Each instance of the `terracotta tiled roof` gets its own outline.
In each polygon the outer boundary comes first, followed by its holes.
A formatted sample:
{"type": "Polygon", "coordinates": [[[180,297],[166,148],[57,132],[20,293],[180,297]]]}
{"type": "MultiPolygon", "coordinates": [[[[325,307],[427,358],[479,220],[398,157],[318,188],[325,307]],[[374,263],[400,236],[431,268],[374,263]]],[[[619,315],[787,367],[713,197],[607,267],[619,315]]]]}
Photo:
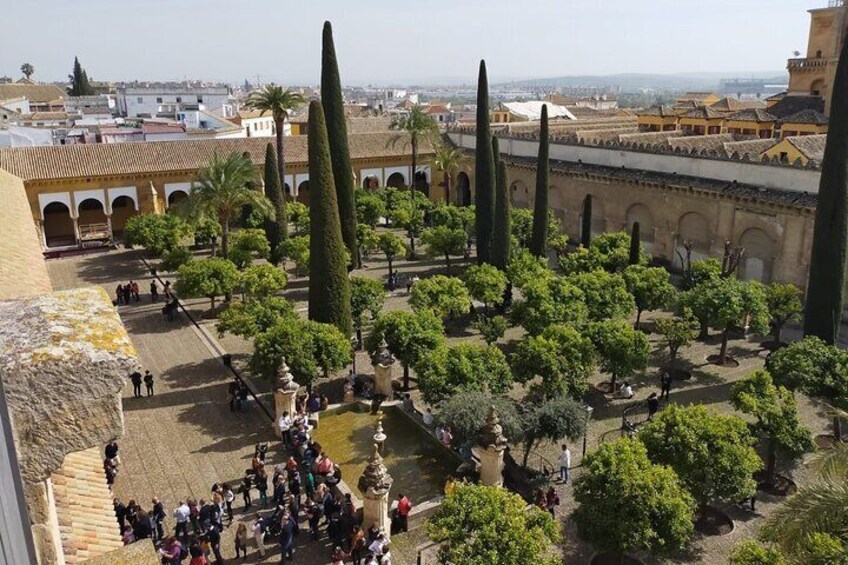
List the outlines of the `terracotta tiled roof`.
{"type": "MultiPolygon", "coordinates": [[[[26,180],[41,180],[179,171],[195,171],[207,165],[214,154],[223,156],[235,152],[248,154],[256,166],[263,165],[266,145],[273,138],[236,138],[232,139],[205,139],[90,145],[84,144],[0,149],[0,168],[26,180]]],[[[351,159],[409,156],[411,151],[409,136],[402,132],[381,132],[349,135],[351,159]]],[[[285,139],[286,162],[293,164],[305,164],[307,160],[307,136],[296,136],[285,139]]],[[[432,146],[424,140],[418,148],[421,155],[432,153],[432,146]]]]}
{"type": "Polygon", "coordinates": [[[669,146],[675,149],[679,148],[687,152],[694,150],[698,152],[705,150],[710,151],[724,152],[724,143],[728,142],[737,141],[733,134],[725,133],[726,134],[703,135],[687,136],[668,139],[669,146]]]}
{"type": "Polygon", "coordinates": [[[103,462],[99,447],[69,454],[65,459],[63,466],[52,475],[52,479],[55,502],[65,561],[69,565],[73,565],[123,547],[121,538],[103,468],[103,462]]]}
{"type": "Polygon", "coordinates": [[[794,146],[807,158],[818,162],[822,161],[826,145],[827,135],[792,136],[784,139],[794,146]]]}
{"type": "Polygon", "coordinates": [[[683,136],[683,132],[679,130],[674,130],[670,131],[642,132],[635,133],[624,134],[619,137],[621,142],[638,144],[642,143],[652,145],[663,145],[667,146],[669,139],[683,136]]]}
{"type": "Polygon", "coordinates": [[[812,109],[806,109],[788,116],[780,120],[782,124],[790,123],[793,124],[805,124],[824,125],[828,124],[828,118],[820,112],[812,109]]]}
{"type": "Polygon", "coordinates": [[[777,118],[765,110],[758,108],[751,108],[738,111],[730,114],[726,116],[726,120],[731,121],[751,121],[764,123],[767,122],[773,122],[777,120],[777,118]]]}
{"type": "Polygon", "coordinates": [[[720,119],[724,118],[724,114],[710,107],[703,106],[691,110],[681,115],[681,117],[686,118],[709,119],[720,119]]]}
{"type": "Polygon", "coordinates": [[[680,113],[670,106],[660,105],[656,105],[640,110],[636,111],[636,115],[639,116],[645,115],[646,116],[669,117],[675,117],[680,113]]]}
{"type": "Polygon", "coordinates": [[[728,157],[733,157],[734,154],[741,158],[747,157],[750,160],[759,160],[762,153],[777,144],[779,140],[773,139],[757,139],[755,140],[737,141],[724,143],[724,148],[728,157]]]}
{"type": "Polygon", "coordinates": [[[68,113],[64,112],[37,112],[21,116],[21,119],[28,121],[38,121],[42,120],[47,121],[60,120],[64,120],[68,119],[68,113]]]}
{"type": "Polygon", "coordinates": [[[824,99],[818,96],[806,96],[786,95],[768,109],[768,112],[780,119],[785,118],[806,109],[812,109],[820,112],[824,112],[824,99]]]}
{"type": "Polygon", "coordinates": [[[448,113],[451,111],[445,105],[441,104],[431,104],[424,109],[425,113],[430,114],[441,114],[448,113]]]}
{"type": "Polygon", "coordinates": [[[726,97],[710,105],[709,107],[715,110],[726,112],[734,112],[745,109],[759,108],[763,108],[767,105],[763,102],[758,100],[741,100],[731,97],[726,97]]]}
{"type": "Polygon", "coordinates": [[[14,84],[0,84],[0,100],[5,100],[24,96],[31,102],[36,104],[53,102],[62,100],[66,97],[66,93],[60,88],[54,85],[30,84],[24,84],[16,83],[14,84]]]}
{"type": "Polygon", "coordinates": [[[186,130],[185,126],[181,124],[171,124],[149,123],[144,123],[142,126],[143,133],[148,134],[176,133],[185,132],[186,130]]]}

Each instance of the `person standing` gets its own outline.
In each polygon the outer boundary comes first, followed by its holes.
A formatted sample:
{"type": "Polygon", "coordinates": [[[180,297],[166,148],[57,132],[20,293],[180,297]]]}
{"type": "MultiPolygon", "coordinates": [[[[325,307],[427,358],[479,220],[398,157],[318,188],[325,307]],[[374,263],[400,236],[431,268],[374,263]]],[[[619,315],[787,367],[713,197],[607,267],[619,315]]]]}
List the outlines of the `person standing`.
{"type": "Polygon", "coordinates": [[[648,420],[651,420],[657,411],[659,407],[659,399],[656,393],[652,392],[647,400],[648,416],[648,420]]]}
{"type": "Polygon", "coordinates": [[[148,397],[153,396],[154,392],[153,393],[154,378],[150,371],[146,369],[143,379],[146,386],[146,392],[148,397]]]}
{"type": "Polygon", "coordinates": [[[223,563],[224,561],[220,552],[220,533],[214,524],[210,524],[205,535],[210,547],[210,548],[214,555],[217,563],[223,563]]]}
{"type": "Polygon", "coordinates": [[[176,523],[174,533],[175,537],[179,539],[184,539],[188,537],[188,526],[191,512],[189,506],[183,501],[179,501],[178,507],[174,510],[173,515],[176,523]]]}
{"type": "Polygon", "coordinates": [[[252,501],[250,491],[253,485],[253,474],[249,472],[245,472],[245,475],[242,479],[241,486],[241,490],[245,506],[244,509],[246,511],[251,507],[252,501]]]}
{"type": "Polygon", "coordinates": [[[158,498],[154,497],[152,501],[153,506],[151,514],[152,519],[155,526],[156,540],[162,540],[164,537],[164,532],[163,523],[166,517],[166,514],[164,505],[158,498]]]}
{"type": "Polygon", "coordinates": [[[141,388],[142,380],[142,374],[137,370],[130,375],[130,379],[133,385],[133,396],[136,398],[142,398],[141,388]]]}
{"type": "Polygon", "coordinates": [[[163,293],[166,299],[171,299],[172,297],[171,289],[171,285],[170,281],[166,280],[164,284],[163,291],[163,293]]]}
{"type": "Polygon", "coordinates": [[[263,558],[265,555],[265,549],[263,537],[264,535],[264,521],[261,516],[257,513],[254,521],[251,527],[252,534],[256,542],[259,553],[263,558]]]}
{"type": "Polygon", "coordinates": [[[292,559],[294,547],[294,538],[297,526],[294,520],[288,512],[284,512],[281,522],[281,527],[279,535],[279,541],[281,548],[281,563],[286,559],[292,559]]]}
{"type": "Polygon", "coordinates": [[[247,527],[244,523],[240,523],[237,529],[234,541],[236,557],[237,559],[240,555],[240,551],[244,554],[242,559],[246,559],[247,555],[247,527]]]}
{"type": "Polygon", "coordinates": [[[113,506],[116,518],[122,532],[124,531],[126,523],[126,507],[117,497],[113,499],[113,506]]]}
{"type": "Polygon", "coordinates": [[[412,509],[412,505],[408,498],[401,492],[398,496],[397,512],[398,522],[398,531],[408,532],[408,516],[412,509]]]}
{"type": "Polygon", "coordinates": [[[567,483],[569,478],[569,471],[571,464],[571,454],[569,449],[567,445],[563,443],[562,447],[562,451],[560,455],[560,479],[562,483],[567,483]]]}
{"type": "Polygon", "coordinates": [[[158,286],[155,280],[152,280],[150,284],[151,303],[152,302],[157,302],[158,298],[158,286]]]}
{"type": "Polygon", "coordinates": [[[354,565],[361,565],[362,559],[362,554],[365,548],[366,543],[365,540],[365,535],[360,526],[355,526],[350,536],[350,555],[354,565]]]}
{"type": "Polygon", "coordinates": [[[123,293],[123,289],[122,285],[118,284],[115,291],[116,295],[116,299],[115,304],[118,305],[122,304],[124,295],[123,293]]]}
{"type": "Polygon", "coordinates": [[[292,421],[287,411],[284,411],[280,417],[278,421],[278,426],[281,433],[281,437],[283,444],[284,448],[289,448],[291,445],[291,429],[292,421]]]}
{"type": "Polygon", "coordinates": [[[545,497],[545,504],[546,510],[552,515],[550,516],[555,516],[555,507],[560,504],[560,499],[555,489],[552,485],[548,490],[545,497]]]}
{"type": "Polygon", "coordinates": [[[672,381],[670,371],[664,370],[661,375],[660,379],[661,389],[659,400],[663,400],[664,396],[667,403],[670,399],[670,392],[672,381]]]}
{"type": "Polygon", "coordinates": [[[230,524],[232,524],[233,520],[233,512],[232,505],[235,498],[235,495],[232,488],[228,483],[224,483],[222,488],[223,490],[223,499],[230,524]]]}
{"type": "Polygon", "coordinates": [[[135,302],[139,302],[140,299],[139,294],[139,287],[138,283],[134,281],[130,281],[132,295],[135,302]]]}
{"type": "Polygon", "coordinates": [[[265,508],[267,504],[268,476],[264,468],[260,468],[256,475],[255,479],[256,487],[259,492],[259,498],[261,506],[265,508]]]}

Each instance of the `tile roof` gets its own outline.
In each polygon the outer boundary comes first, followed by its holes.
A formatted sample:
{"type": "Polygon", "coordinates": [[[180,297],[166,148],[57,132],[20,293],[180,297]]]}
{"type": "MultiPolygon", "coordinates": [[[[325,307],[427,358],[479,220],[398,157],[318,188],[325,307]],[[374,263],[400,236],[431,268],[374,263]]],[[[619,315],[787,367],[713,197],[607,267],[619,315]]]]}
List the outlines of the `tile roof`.
{"type": "Polygon", "coordinates": [[[783,97],[776,103],[768,108],[769,113],[781,119],[806,109],[812,109],[820,112],[824,112],[824,99],[818,96],[804,96],[788,95],[783,97]]]}
{"type": "Polygon", "coordinates": [[[683,118],[710,119],[720,119],[724,118],[724,113],[716,110],[711,107],[701,106],[688,111],[680,116],[683,118]]]}
{"type": "Polygon", "coordinates": [[[678,98],[678,100],[685,101],[702,101],[712,96],[715,96],[715,93],[707,91],[690,91],[692,92],[687,92],[678,98]]]}
{"type": "MultiPolygon", "coordinates": [[[[11,148],[0,148],[0,168],[26,180],[40,180],[181,171],[195,171],[207,165],[213,154],[226,155],[233,152],[248,153],[254,165],[263,165],[266,146],[273,138],[234,138],[230,139],[204,139],[108,144],[88,144],[11,148]]],[[[409,136],[402,132],[380,132],[348,135],[351,159],[409,156],[411,151],[409,136]]],[[[295,136],[285,139],[286,162],[293,164],[305,164],[307,160],[307,136],[295,136]]],[[[421,155],[432,153],[432,147],[428,141],[423,141],[418,148],[421,155]]]]}
{"type": "Polygon", "coordinates": [[[818,111],[813,109],[806,109],[785,117],[779,121],[783,124],[787,123],[798,124],[805,124],[824,125],[828,124],[828,119],[825,115],[818,111]]]}
{"type": "Polygon", "coordinates": [[[657,105],[636,111],[636,115],[639,116],[645,115],[646,116],[669,117],[676,117],[680,112],[669,106],[663,105],[657,105]]]}
{"type": "Polygon", "coordinates": [[[103,468],[103,462],[99,447],[68,454],[61,468],[52,475],[52,479],[56,510],[65,561],[69,565],[73,565],[124,547],[121,538],[103,468]]]}
{"type": "Polygon", "coordinates": [[[795,147],[807,158],[817,162],[821,162],[823,158],[827,139],[827,135],[792,136],[784,139],[795,147]]]}
{"type": "Polygon", "coordinates": [[[50,120],[65,120],[69,118],[69,114],[65,112],[36,112],[30,114],[22,115],[21,119],[29,121],[50,120]]]}
{"type": "Polygon", "coordinates": [[[724,148],[728,157],[732,158],[735,154],[740,158],[746,158],[750,160],[760,160],[762,153],[777,144],[780,141],[776,139],[756,139],[751,140],[728,142],[724,143],[724,148]]]}
{"type": "Polygon", "coordinates": [[[747,108],[727,115],[725,119],[729,121],[751,121],[764,123],[767,122],[773,122],[777,120],[776,117],[767,111],[760,108],[747,108]]]}
{"type": "Polygon", "coordinates": [[[424,109],[425,113],[430,114],[441,114],[450,113],[450,111],[445,104],[431,104],[424,109]]]}
{"type": "Polygon", "coordinates": [[[144,123],[142,126],[142,130],[144,134],[152,134],[175,133],[185,132],[187,128],[182,124],[172,124],[150,123],[144,123]]]}
{"type": "Polygon", "coordinates": [[[650,145],[668,145],[668,139],[680,137],[684,135],[681,130],[673,130],[671,131],[641,132],[635,133],[623,134],[619,137],[621,142],[638,144],[643,143],[650,145]]]}
{"type": "Polygon", "coordinates": [[[758,108],[765,108],[766,104],[764,102],[757,100],[741,100],[731,97],[726,97],[710,105],[709,107],[715,110],[727,112],[733,112],[745,109],[758,108]]]}
{"type": "Polygon", "coordinates": [[[0,100],[5,100],[25,96],[31,103],[43,103],[54,102],[64,100],[67,95],[64,90],[54,85],[32,84],[25,84],[16,83],[12,84],[0,84],[0,100]]]}
{"type": "Polygon", "coordinates": [[[667,139],[669,146],[673,149],[680,149],[688,153],[695,151],[700,152],[704,150],[724,153],[724,143],[729,142],[736,141],[734,134],[725,133],[723,134],[701,135],[686,136],[667,139]]]}

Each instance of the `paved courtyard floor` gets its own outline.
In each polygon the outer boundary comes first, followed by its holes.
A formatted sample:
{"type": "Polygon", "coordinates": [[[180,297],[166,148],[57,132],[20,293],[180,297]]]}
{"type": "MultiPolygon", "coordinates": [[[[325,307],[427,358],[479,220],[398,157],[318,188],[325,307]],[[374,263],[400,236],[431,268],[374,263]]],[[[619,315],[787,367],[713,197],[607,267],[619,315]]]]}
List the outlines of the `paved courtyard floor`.
{"type": "MultiPolygon", "coordinates": [[[[100,284],[112,297],[117,284],[133,280],[140,283],[141,302],[117,307],[122,319],[138,352],[142,369],[148,369],[155,375],[154,396],[135,399],[129,381],[123,392],[125,434],[119,441],[122,463],[114,488],[115,494],[125,502],[132,499],[148,510],[154,496],[164,501],[169,515],[167,526],[172,527],[170,514],[179,501],[187,497],[208,498],[213,482],[226,482],[237,486],[252,457],[256,442],[275,440],[271,422],[254,404],[248,413],[230,413],[226,400],[226,390],[230,375],[207,347],[189,320],[181,315],[173,322],[167,322],[160,313],[161,303],[151,304],[148,291],[150,276],[134,251],[115,251],[48,261],[48,267],[55,290],[100,284]]],[[[328,563],[331,549],[325,536],[317,542],[307,541],[309,534],[299,536],[295,563],[312,564],[328,563]]],[[[399,557],[398,563],[414,563],[414,547],[424,541],[420,533],[393,537],[393,553],[399,557]]],[[[222,538],[222,552],[225,559],[234,557],[234,527],[228,527],[222,538]]],[[[250,544],[250,563],[279,563],[279,548],[273,547],[264,561],[259,559],[255,546],[250,544]]],[[[241,495],[236,495],[236,521],[250,522],[255,513],[242,514],[241,495]]],[[[283,460],[273,444],[267,463],[272,466],[283,460]]]]}

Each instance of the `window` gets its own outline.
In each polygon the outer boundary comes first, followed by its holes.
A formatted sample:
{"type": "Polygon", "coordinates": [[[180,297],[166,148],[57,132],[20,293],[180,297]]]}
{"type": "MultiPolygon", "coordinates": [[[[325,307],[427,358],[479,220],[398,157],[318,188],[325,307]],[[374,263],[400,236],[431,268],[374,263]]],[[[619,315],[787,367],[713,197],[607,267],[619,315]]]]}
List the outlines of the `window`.
{"type": "Polygon", "coordinates": [[[253,126],[253,131],[257,131],[257,123],[254,123],[253,126]]]}
{"type": "Polygon", "coordinates": [[[163,102],[163,98],[161,97],[157,97],[156,100],[157,103],[161,104],[163,102]]]}
{"type": "Polygon", "coordinates": [[[780,152],[780,159],[781,161],[785,161],[788,160],[788,153],[786,152],[780,152]]]}
{"type": "Polygon", "coordinates": [[[137,99],[137,103],[139,104],[143,104],[143,97],[138,97],[137,99]]]}
{"type": "Polygon", "coordinates": [[[182,97],[178,97],[180,96],[176,97],[176,101],[177,103],[181,103],[182,101],[182,97]]]}
{"type": "Polygon", "coordinates": [[[198,95],[197,98],[197,102],[199,103],[203,103],[203,97],[200,95],[198,95]]]}

